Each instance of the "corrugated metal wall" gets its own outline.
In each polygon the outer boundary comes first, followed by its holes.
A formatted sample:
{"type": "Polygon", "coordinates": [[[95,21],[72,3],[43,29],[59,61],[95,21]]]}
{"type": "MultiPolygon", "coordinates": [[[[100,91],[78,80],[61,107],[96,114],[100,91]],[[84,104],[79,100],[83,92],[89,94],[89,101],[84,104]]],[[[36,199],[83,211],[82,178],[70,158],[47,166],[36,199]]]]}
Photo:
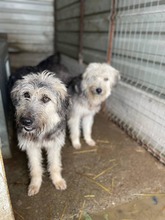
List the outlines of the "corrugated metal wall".
{"type": "MultiPolygon", "coordinates": [[[[24,53],[22,54],[30,53],[33,58],[33,53],[52,53],[54,48],[53,49],[54,43],[54,0],[39,0],[41,1],[33,0],[0,0],[0,33],[6,33],[8,37],[9,47],[9,52],[18,52],[14,54],[14,59],[12,63],[14,66],[15,62],[19,62],[18,65],[25,62],[27,57],[26,55],[25,58],[21,54],[21,57],[19,53],[24,53]]],[[[28,58],[26,62],[29,62],[30,58],[28,58]]],[[[32,57],[31,60],[33,62],[32,57]]]]}
{"type": "MultiPolygon", "coordinates": [[[[108,42],[109,21],[110,15],[110,0],[104,0],[100,1],[92,0],[84,1],[84,20],[83,27],[84,25],[83,38],[83,56],[84,62],[88,63],[93,60],[98,61],[105,61],[106,57],[108,42]]],[[[56,45],[58,50],[59,50],[64,54],[74,58],[78,58],[80,42],[79,34],[80,26],[80,1],[74,0],[67,0],[59,1],[61,0],[56,0],[56,14],[57,22],[56,20],[57,40],[56,45]]]]}

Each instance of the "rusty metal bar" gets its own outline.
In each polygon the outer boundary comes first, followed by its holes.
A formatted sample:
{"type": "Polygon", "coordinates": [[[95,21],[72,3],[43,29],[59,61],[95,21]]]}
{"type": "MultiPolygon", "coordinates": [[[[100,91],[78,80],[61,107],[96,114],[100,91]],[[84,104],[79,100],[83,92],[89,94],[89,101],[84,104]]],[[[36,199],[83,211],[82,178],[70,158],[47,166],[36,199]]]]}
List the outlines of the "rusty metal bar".
{"type": "Polygon", "coordinates": [[[111,63],[112,54],[112,50],[113,40],[115,28],[115,22],[116,10],[115,8],[116,0],[112,0],[112,11],[110,20],[109,31],[108,45],[107,54],[107,63],[111,64],[109,63],[111,63]]]}
{"type": "Polygon", "coordinates": [[[79,63],[82,64],[83,64],[83,40],[84,24],[84,18],[85,4],[85,0],[80,0],[80,21],[79,25],[80,24],[79,39],[79,51],[78,55],[79,63]]]}

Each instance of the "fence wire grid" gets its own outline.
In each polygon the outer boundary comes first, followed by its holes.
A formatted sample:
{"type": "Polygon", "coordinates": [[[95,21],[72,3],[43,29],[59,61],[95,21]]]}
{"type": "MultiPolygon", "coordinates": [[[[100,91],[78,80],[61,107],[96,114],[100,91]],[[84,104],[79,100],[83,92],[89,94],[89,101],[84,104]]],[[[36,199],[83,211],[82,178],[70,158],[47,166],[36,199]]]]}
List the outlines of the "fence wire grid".
{"type": "Polygon", "coordinates": [[[118,0],[116,6],[115,33],[113,42],[112,61],[112,66],[119,70],[121,75],[122,80],[113,93],[112,97],[108,99],[107,104],[111,118],[133,137],[141,143],[158,158],[161,162],[165,163],[165,83],[165,4],[164,0],[125,0],[127,1],[118,0]]]}

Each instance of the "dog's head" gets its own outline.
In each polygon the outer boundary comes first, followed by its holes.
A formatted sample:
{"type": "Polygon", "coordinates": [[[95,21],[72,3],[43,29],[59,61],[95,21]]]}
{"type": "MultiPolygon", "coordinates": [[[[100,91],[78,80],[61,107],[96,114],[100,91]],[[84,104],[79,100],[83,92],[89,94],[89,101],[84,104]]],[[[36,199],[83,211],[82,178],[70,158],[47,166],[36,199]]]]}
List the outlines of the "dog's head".
{"type": "Polygon", "coordinates": [[[62,119],[64,120],[66,113],[68,102],[68,97],[65,85],[57,78],[56,78],[54,73],[51,73],[47,71],[43,71],[43,72],[35,74],[29,74],[25,76],[21,80],[17,80],[14,85],[11,92],[11,98],[16,111],[16,120],[19,132],[39,134],[45,131],[47,132],[54,128],[62,119]]]}
{"type": "Polygon", "coordinates": [[[91,63],[91,65],[90,63],[83,74],[82,87],[82,88],[85,92],[86,93],[87,97],[91,102],[92,103],[97,105],[100,104],[107,99],[107,98],[111,93],[113,87],[117,84],[118,80],[120,80],[120,75],[118,71],[108,64],[104,63],[91,63]]]}

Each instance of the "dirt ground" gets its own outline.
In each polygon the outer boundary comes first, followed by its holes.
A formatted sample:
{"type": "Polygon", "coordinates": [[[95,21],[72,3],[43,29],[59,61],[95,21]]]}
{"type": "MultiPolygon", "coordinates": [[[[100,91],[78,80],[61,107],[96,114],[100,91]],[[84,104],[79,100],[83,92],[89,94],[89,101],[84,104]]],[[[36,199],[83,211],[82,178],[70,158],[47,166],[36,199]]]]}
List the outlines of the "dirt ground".
{"type": "MultiPolygon", "coordinates": [[[[156,159],[142,147],[132,140],[122,131],[117,126],[107,119],[105,115],[99,113],[96,117],[93,132],[93,136],[97,143],[97,147],[89,147],[81,140],[84,146],[79,150],[74,150],[68,140],[62,152],[63,170],[63,176],[67,182],[67,190],[63,191],[59,191],[54,188],[47,172],[45,172],[42,185],[38,195],[31,197],[27,197],[27,189],[29,181],[27,165],[27,159],[25,153],[20,151],[16,146],[15,141],[13,141],[13,158],[5,161],[5,165],[9,188],[11,199],[16,220],[58,220],[69,219],[78,220],[82,219],[89,220],[165,220],[165,167],[156,159]]],[[[46,169],[46,160],[44,160],[44,165],[46,169]]]]}

